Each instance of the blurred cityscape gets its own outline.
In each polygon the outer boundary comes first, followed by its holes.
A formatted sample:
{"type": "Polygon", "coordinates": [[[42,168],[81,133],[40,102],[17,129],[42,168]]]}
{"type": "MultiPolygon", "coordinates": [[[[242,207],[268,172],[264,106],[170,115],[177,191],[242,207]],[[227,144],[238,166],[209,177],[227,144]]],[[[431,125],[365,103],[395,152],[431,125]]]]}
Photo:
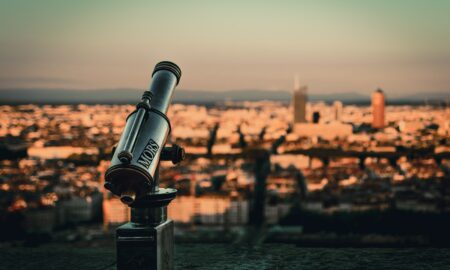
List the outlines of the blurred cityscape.
{"type": "MultiPolygon", "coordinates": [[[[441,234],[448,230],[450,207],[450,107],[419,105],[391,106],[381,88],[373,92],[371,106],[317,102],[308,102],[308,88],[296,84],[290,104],[270,101],[250,102],[226,102],[204,105],[173,104],[168,113],[172,128],[169,144],[176,143],[186,148],[187,158],[178,166],[162,163],[161,186],[177,188],[178,196],[169,206],[169,215],[176,223],[175,234],[179,241],[190,241],[194,232],[211,241],[234,241],[241,238],[244,226],[258,221],[269,226],[263,241],[313,241],[318,233],[320,242],[349,234],[381,235],[385,241],[399,241],[397,235],[414,236],[413,243],[425,244],[432,240],[422,237],[428,233],[441,234]],[[264,211],[260,221],[255,212],[264,211]],[[262,182],[263,190],[256,188],[262,182]]],[[[127,116],[136,108],[132,105],[4,105],[0,108],[0,240],[22,240],[32,235],[60,238],[64,241],[88,240],[110,234],[119,225],[129,221],[129,208],[103,188],[103,176],[109,164],[113,147],[119,140],[127,116]]]]}

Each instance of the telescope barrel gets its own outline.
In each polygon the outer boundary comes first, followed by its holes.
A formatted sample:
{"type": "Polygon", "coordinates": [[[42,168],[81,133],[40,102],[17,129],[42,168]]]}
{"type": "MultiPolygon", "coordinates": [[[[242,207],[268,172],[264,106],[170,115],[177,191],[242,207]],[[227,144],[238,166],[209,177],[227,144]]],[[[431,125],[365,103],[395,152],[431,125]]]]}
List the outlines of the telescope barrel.
{"type": "Polygon", "coordinates": [[[178,83],[181,77],[181,71],[178,66],[170,62],[165,61],[157,64],[152,75],[153,79],[149,89],[153,96],[151,106],[156,109],[165,114],[167,111],[172,97],[173,91],[178,83]]]}
{"type": "Polygon", "coordinates": [[[137,109],[128,116],[124,130],[112,159],[111,164],[105,174],[105,187],[115,194],[121,197],[122,202],[130,205],[137,199],[154,190],[157,189],[155,175],[156,175],[160,157],[170,131],[170,122],[166,115],[170,103],[172,98],[173,92],[181,77],[181,70],[176,64],[165,61],[157,64],[152,75],[152,81],[148,91],[145,91],[140,102],[137,105],[137,109]]]}

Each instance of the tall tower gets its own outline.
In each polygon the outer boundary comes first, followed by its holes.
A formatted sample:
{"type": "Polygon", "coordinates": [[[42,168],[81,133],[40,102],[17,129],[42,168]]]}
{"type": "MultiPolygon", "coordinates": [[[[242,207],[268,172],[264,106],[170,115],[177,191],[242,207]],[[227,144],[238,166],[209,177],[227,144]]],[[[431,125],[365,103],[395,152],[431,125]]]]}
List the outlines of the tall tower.
{"type": "Polygon", "coordinates": [[[384,93],[381,89],[377,89],[377,90],[373,92],[372,97],[371,103],[372,109],[372,117],[373,115],[372,126],[374,128],[383,128],[385,125],[385,97],[384,93]]]}
{"type": "Polygon", "coordinates": [[[334,115],[334,120],[337,121],[341,121],[343,108],[343,103],[340,101],[334,101],[333,105],[334,115]]]}
{"type": "Polygon", "coordinates": [[[298,78],[296,76],[294,87],[293,98],[292,103],[293,101],[294,119],[294,124],[297,123],[305,123],[306,121],[306,114],[307,92],[307,86],[300,86],[298,82],[298,78]]]}

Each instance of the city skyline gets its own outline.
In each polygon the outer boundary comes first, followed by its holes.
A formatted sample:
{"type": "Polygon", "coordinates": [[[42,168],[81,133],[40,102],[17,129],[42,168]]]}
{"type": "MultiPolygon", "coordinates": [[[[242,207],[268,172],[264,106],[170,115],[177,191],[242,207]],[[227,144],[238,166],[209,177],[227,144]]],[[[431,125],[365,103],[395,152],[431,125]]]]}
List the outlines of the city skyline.
{"type": "Polygon", "coordinates": [[[298,266],[313,268],[442,268],[450,264],[450,62],[450,0],[394,0],[364,1],[356,0],[178,1],[58,1],[54,0],[24,1],[0,0],[0,262],[1,269],[67,268],[90,269],[294,269],[298,266]]]}
{"type": "Polygon", "coordinates": [[[131,4],[95,2],[61,3],[50,1],[27,3],[1,1],[1,16],[0,33],[2,48],[0,52],[0,88],[56,88],[61,89],[140,88],[149,82],[151,65],[166,58],[180,64],[184,71],[183,80],[178,88],[213,91],[243,89],[282,90],[292,89],[292,76],[299,73],[301,83],[308,85],[313,93],[355,92],[368,95],[377,87],[385,88],[389,96],[417,93],[450,91],[450,41],[448,13],[450,3],[445,1],[422,2],[418,1],[379,1],[375,3],[344,1],[337,6],[333,1],[319,2],[308,1],[279,3],[272,1],[263,3],[245,2],[208,3],[203,1],[160,3],[139,2],[131,4]]]}

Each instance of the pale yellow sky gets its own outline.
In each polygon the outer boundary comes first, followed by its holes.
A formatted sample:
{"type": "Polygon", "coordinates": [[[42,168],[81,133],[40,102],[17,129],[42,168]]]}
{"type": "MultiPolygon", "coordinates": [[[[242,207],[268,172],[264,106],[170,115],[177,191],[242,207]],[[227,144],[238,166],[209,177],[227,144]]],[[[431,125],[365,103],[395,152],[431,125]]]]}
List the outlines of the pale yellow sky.
{"type": "Polygon", "coordinates": [[[179,88],[205,90],[259,89],[292,89],[294,74],[315,93],[348,92],[368,93],[379,86],[394,95],[430,91],[450,91],[450,1],[419,1],[409,0],[358,1],[354,0],[334,1],[73,1],[14,1],[0,0],[0,88],[20,87],[25,88],[146,88],[153,66],[160,60],[172,60],[181,66],[184,74],[179,88]]]}

